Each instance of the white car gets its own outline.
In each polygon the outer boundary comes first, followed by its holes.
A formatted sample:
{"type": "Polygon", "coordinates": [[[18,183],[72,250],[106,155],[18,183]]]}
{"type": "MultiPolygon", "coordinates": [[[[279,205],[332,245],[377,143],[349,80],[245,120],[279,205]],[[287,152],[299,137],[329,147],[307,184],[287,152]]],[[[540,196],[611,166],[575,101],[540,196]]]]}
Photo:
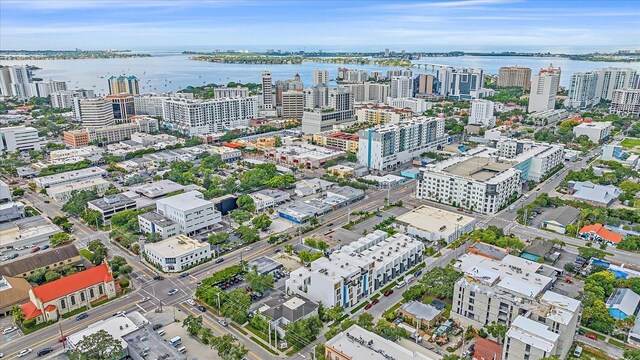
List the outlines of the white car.
{"type": "Polygon", "coordinates": [[[246,247],[244,251],[247,252],[251,251],[253,249],[250,247],[246,247]]]}
{"type": "Polygon", "coordinates": [[[193,299],[189,299],[186,301],[189,305],[194,306],[196,305],[195,301],[193,299]]]}
{"type": "Polygon", "coordinates": [[[32,349],[30,348],[26,349],[25,349],[19,352],[18,355],[19,359],[21,357],[23,357],[31,353],[32,351],[32,349]]]}
{"type": "Polygon", "coordinates": [[[222,319],[218,321],[221,325],[226,327],[228,324],[226,320],[224,319],[222,319]]]}
{"type": "Polygon", "coordinates": [[[169,296],[173,295],[177,293],[178,293],[178,289],[174,289],[176,288],[169,290],[168,293],[169,296]]]}
{"type": "Polygon", "coordinates": [[[14,332],[18,330],[18,327],[16,326],[10,326],[12,327],[5,328],[2,333],[4,334],[8,334],[14,332]]]}

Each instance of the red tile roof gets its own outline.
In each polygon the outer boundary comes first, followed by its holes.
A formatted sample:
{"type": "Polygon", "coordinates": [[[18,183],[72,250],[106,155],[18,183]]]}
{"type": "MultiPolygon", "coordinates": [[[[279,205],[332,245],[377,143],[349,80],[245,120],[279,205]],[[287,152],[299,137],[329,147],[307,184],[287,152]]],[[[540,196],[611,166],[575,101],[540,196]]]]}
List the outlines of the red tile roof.
{"type": "Polygon", "coordinates": [[[32,290],[35,296],[44,303],[78,291],[86,288],[95,285],[105,282],[110,282],[114,280],[106,263],[93,268],[73,274],[40,286],[34,287],[32,290]]]}
{"type": "Polygon", "coordinates": [[[592,225],[588,225],[583,227],[579,232],[581,234],[588,233],[596,235],[601,238],[607,241],[618,244],[623,239],[622,235],[611,231],[607,229],[601,224],[594,224],[592,225]]]}
{"type": "Polygon", "coordinates": [[[28,303],[23,304],[20,306],[25,316],[25,320],[26,320],[38,317],[38,316],[42,315],[42,313],[36,306],[33,302],[29,301],[28,303]]]}
{"type": "Polygon", "coordinates": [[[474,350],[474,357],[480,360],[501,360],[502,356],[502,346],[494,341],[482,338],[478,338],[474,350]]]}
{"type": "Polygon", "coordinates": [[[45,312],[51,312],[56,310],[56,306],[51,304],[46,307],[45,308],[45,312]]]}

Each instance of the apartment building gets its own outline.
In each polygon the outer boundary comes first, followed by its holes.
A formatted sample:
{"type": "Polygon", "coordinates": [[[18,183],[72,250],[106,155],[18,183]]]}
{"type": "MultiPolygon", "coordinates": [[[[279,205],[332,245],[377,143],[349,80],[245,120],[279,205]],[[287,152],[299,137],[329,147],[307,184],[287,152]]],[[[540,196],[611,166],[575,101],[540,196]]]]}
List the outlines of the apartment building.
{"type": "Polygon", "coordinates": [[[568,97],[564,104],[567,107],[577,109],[584,109],[596,105],[600,100],[596,93],[598,80],[598,72],[586,72],[582,73],[574,73],[571,78],[571,82],[568,97]]]}
{"type": "Polygon", "coordinates": [[[353,69],[342,68],[338,68],[338,74],[337,79],[345,83],[363,83],[368,80],[368,76],[367,72],[363,70],[353,69]]]}
{"type": "Polygon", "coordinates": [[[265,110],[271,110],[274,108],[273,99],[273,85],[272,76],[269,71],[262,71],[262,108],[265,110]]]}
{"type": "Polygon", "coordinates": [[[396,108],[403,109],[409,109],[415,114],[421,114],[433,107],[433,103],[428,101],[424,99],[414,98],[398,98],[394,99],[389,97],[388,101],[388,105],[396,108]]]}
{"type": "Polygon", "coordinates": [[[32,127],[18,126],[14,126],[12,127],[8,127],[0,128],[0,151],[12,152],[33,150],[37,151],[41,150],[43,141],[38,134],[38,130],[32,127]]]}
{"type": "Polygon", "coordinates": [[[213,255],[210,245],[206,242],[201,242],[184,235],[179,235],[154,243],[144,244],[144,257],[146,261],[156,265],[164,272],[181,272],[191,267],[207,261],[211,259],[213,255]]]}
{"type": "Polygon", "coordinates": [[[520,87],[525,90],[529,90],[531,85],[531,69],[526,67],[510,66],[506,67],[501,67],[499,70],[498,79],[497,83],[499,87],[520,87]]]}
{"type": "Polygon", "coordinates": [[[421,94],[426,95],[435,93],[435,79],[434,75],[428,74],[420,74],[416,76],[417,89],[415,89],[417,94],[421,94]]]}
{"type": "Polygon", "coordinates": [[[596,95],[598,100],[612,100],[616,90],[623,89],[633,89],[635,86],[634,82],[637,75],[636,70],[629,68],[619,68],[609,67],[609,68],[598,69],[598,76],[596,88],[596,95]]]}
{"type": "Polygon", "coordinates": [[[611,104],[610,109],[611,113],[613,113],[624,116],[632,115],[639,116],[640,114],[640,89],[618,89],[613,92],[611,104]]]}
{"type": "Polygon", "coordinates": [[[398,123],[402,121],[408,120],[413,117],[413,113],[411,110],[403,108],[398,108],[391,106],[370,103],[357,106],[355,109],[356,118],[358,122],[363,122],[375,124],[377,125],[389,123],[398,123]]]}
{"type": "Polygon", "coordinates": [[[146,93],[141,95],[136,95],[134,98],[134,108],[135,114],[140,115],[158,116],[163,117],[163,101],[176,98],[181,99],[194,99],[194,95],[191,93],[146,93]]]}
{"type": "Polygon", "coordinates": [[[329,75],[327,70],[323,70],[315,69],[313,75],[313,86],[320,85],[328,85],[329,81],[329,75]]]}
{"type": "Polygon", "coordinates": [[[552,64],[550,67],[546,69],[540,69],[539,74],[534,76],[532,81],[528,107],[528,112],[537,112],[555,109],[555,98],[559,88],[561,72],[561,68],[554,68],[552,64]]]}
{"type": "Polygon", "coordinates": [[[354,121],[354,100],[353,95],[347,89],[341,88],[337,88],[328,92],[328,102],[326,108],[317,108],[310,111],[305,110],[302,119],[302,132],[306,134],[312,134],[325,131],[332,130],[337,126],[354,121]]]}
{"type": "Polygon", "coordinates": [[[218,87],[214,88],[214,98],[233,98],[238,97],[245,98],[249,96],[249,89],[245,87],[229,88],[225,86],[223,87],[218,87]]]}
{"type": "Polygon", "coordinates": [[[73,108],[73,98],[77,97],[81,99],[86,98],[91,98],[96,97],[93,90],[78,89],[74,90],[68,90],[58,90],[50,92],[50,96],[52,107],[57,108],[73,108]]]}
{"type": "Polygon", "coordinates": [[[128,94],[135,95],[140,95],[139,86],[139,80],[134,76],[127,76],[121,75],[119,76],[112,76],[108,79],[108,83],[109,91],[110,95],[128,94]]]}
{"type": "Polygon", "coordinates": [[[86,129],[90,141],[97,141],[103,144],[109,144],[131,139],[132,135],[136,133],[150,133],[159,131],[158,120],[147,116],[137,116],[132,119],[132,122],[104,127],[90,128],[86,129]]]}
{"type": "Polygon", "coordinates": [[[344,88],[353,94],[355,103],[360,103],[365,102],[386,103],[389,96],[390,85],[370,82],[364,82],[366,83],[352,84],[343,84],[339,85],[339,88],[344,88]]]}
{"type": "Polygon", "coordinates": [[[163,124],[169,128],[187,135],[203,135],[220,132],[226,129],[232,129],[240,127],[245,127],[249,125],[249,120],[258,117],[259,100],[259,96],[252,96],[245,98],[230,98],[203,100],[179,99],[169,99],[163,101],[163,124]]]}
{"type": "Polygon", "coordinates": [[[191,191],[185,193],[161,199],[156,201],[156,212],[177,223],[181,233],[189,235],[195,233],[199,230],[210,227],[218,223],[222,220],[221,214],[210,201],[204,200],[203,194],[197,191],[191,191]]]}
{"type": "Polygon", "coordinates": [[[530,140],[523,140],[501,137],[496,142],[497,155],[510,160],[515,161],[514,168],[521,170],[522,179],[526,181],[533,181],[538,182],[554,168],[563,163],[564,159],[564,146],[562,145],[535,142],[530,140]]]}
{"type": "Polygon", "coordinates": [[[359,139],[358,135],[336,131],[327,131],[325,132],[313,134],[312,141],[317,145],[336,149],[347,152],[357,153],[358,149],[359,139]]]}
{"type": "Polygon", "coordinates": [[[286,291],[309,299],[315,302],[321,302],[325,308],[339,305],[346,309],[356,306],[374,293],[418,264],[423,258],[424,247],[422,243],[402,234],[396,234],[390,237],[384,232],[378,230],[334,252],[327,258],[323,257],[312,262],[309,268],[303,267],[291,272],[290,277],[286,281],[286,291]]]}
{"type": "Polygon", "coordinates": [[[484,73],[482,69],[478,68],[457,68],[443,67],[438,70],[436,75],[438,79],[438,94],[445,96],[449,96],[461,99],[471,99],[483,97],[485,90],[483,90],[484,82],[484,73]]]}
{"type": "Polygon", "coordinates": [[[495,126],[494,105],[492,101],[480,99],[473,99],[471,102],[471,113],[467,123],[471,124],[480,125],[487,128],[491,128],[495,126]]]}
{"type": "Polygon", "coordinates": [[[390,81],[390,92],[389,96],[392,98],[408,98],[414,96],[414,81],[413,77],[407,76],[393,76],[390,81]]]}
{"type": "Polygon", "coordinates": [[[371,169],[382,170],[391,169],[408,162],[423,152],[433,150],[444,144],[445,138],[444,126],[445,122],[443,118],[429,118],[423,116],[395,124],[387,124],[359,131],[358,162],[371,169]]]}
{"type": "Polygon", "coordinates": [[[510,161],[505,161],[496,158],[468,155],[451,158],[439,163],[425,166],[418,178],[416,194],[417,198],[441,202],[456,206],[464,207],[485,214],[494,214],[508,204],[511,198],[521,193],[521,171],[513,167],[514,163],[510,161]]]}
{"type": "Polygon", "coordinates": [[[587,136],[592,142],[596,144],[600,143],[608,137],[610,136],[614,128],[611,122],[591,122],[589,123],[585,122],[573,128],[573,132],[577,138],[582,135],[587,136]]]}

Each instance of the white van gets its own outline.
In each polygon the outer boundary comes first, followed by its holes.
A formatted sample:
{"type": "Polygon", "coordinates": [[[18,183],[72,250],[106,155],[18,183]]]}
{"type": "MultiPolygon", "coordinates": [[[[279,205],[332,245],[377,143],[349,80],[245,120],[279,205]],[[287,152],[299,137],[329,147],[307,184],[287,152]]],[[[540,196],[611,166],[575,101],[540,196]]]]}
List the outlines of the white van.
{"type": "Polygon", "coordinates": [[[180,353],[185,353],[187,351],[186,347],[183,346],[181,347],[176,350],[180,353]]]}
{"type": "Polygon", "coordinates": [[[165,330],[164,329],[159,331],[156,333],[160,336],[163,336],[165,334],[165,330]]]}
{"type": "Polygon", "coordinates": [[[407,284],[414,280],[414,278],[415,278],[413,274],[410,274],[406,276],[404,280],[407,284]]]}
{"type": "Polygon", "coordinates": [[[580,357],[583,350],[581,346],[576,346],[575,350],[574,348],[573,356],[576,357],[580,357]]]}
{"type": "Polygon", "coordinates": [[[399,281],[396,286],[397,289],[399,289],[405,286],[406,284],[407,283],[403,280],[401,281],[399,281]]]}

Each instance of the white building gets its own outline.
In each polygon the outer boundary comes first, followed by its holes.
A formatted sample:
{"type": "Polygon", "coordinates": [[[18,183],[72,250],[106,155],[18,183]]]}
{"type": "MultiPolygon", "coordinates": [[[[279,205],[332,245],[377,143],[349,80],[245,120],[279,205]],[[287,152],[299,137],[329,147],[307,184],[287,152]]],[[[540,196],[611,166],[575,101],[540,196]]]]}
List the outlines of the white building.
{"type": "Polygon", "coordinates": [[[213,203],[204,199],[202,193],[194,190],[189,192],[173,196],[156,201],[156,211],[165,217],[177,223],[181,233],[189,235],[194,233],[201,229],[208,228],[218,223],[222,220],[221,213],[215,209],[213,203]]]}
{"type": "Polygon", "coordinates": [[[135,116],[131,122],[115,125],[103,127],[88,128],[87,131],[89,137],[89,141],[98,141],[101,143],[106,144],[118,142],[130,139],[133,134],[140,133],[146,133],[157,132],[159,128],[158,120],[147,116],[135,116]]]}
{"type": "Polygon", "coordinates": [[[531,85],[531,90],[529,99],[528,112],[536,112],[554,109],[555,107],[555,98],[559,88],[561,71],[561,68],[555,68],[551,65],[548,69],[540,69],[539,74],[534,76],[531,85]]]}
{"type": "Polygon", "coordinates": [[[448,243],[455,241],[462,235],[470,232],[474,230],[476,222],[475,218],[452,212],[423,205],[397,217],[396,220],[396,226],[402,231],[409,235],[433,242],[437,242],[442,239],[448,243]]]}
{"type": "Polygon", "coordinates": [[[249,194],[249,195],[254,201],[256,211],[261,211],[266,209],[271,208],[290,200],[291,195],[287,192],[278,190],[265,189],[249,194]]]}
{"type": "Polygon", "coordinates": [[[262,108],[265,110],[272,110],[274,107],[272,90],[273,92],[273,85],[272,76],[269,71],[262,71],[262,108]]]}
{"type": "Polygon", "coordinates": [[[537,360],[551,356],[557,352],[557,343],[560,335],[550,330],[547,325],[527,318],[523,316],[519,316],[514,320],[512,325],[507,332],[505,338],[505,345],[503,348],[503,360],[528,359],[537,360]]]}
{"type": "MultiPolygon", "coordinates": [[[[563,145],[534,142],[530,140],[524,140],[501,137],[496,141],[497,156],[514,161],[513,167],[521,171],[522,180],[540,182],[542,178],[559,165],[563,163],[564,157],[564,149],[563,145]]],[[[488,154],[484,153],[488,156],[493,156],[493,154],[488,154]]]]}
{"type": "Polygon", "coordinates": [[[487,128],[491,128],[495,126],[494,105],[492,101],[480,99],[475,99],[471,101],[471,114],[468,120],[469,124],[481,125],[487,128]]]}
{"type": "Polygon", "coordinates": [[[82,122],[82,125],[86,127],[101,127],[110,126],[115,124],[112,102],[109,100],[102,98],[86,98],[72,97],[73,109],[76,120],[82,122]]]}
{"type": "Polygon", "coordinates": [[[140,115],[158,116],[163,117],[163,101],[176,98],[179,99],[193,99],[194,95],[191,93],[146,93],[141,95],[136,95],[134,98],[134,106],[135,114],[140,115]]]}
{"type": "Polygon", "coordinates": [[[569,90],[569,96],[564,105],[569,108],[582,109],[593,106],[598,103],[600,99],[597,96],[596,91],[598,80],[598,72],[587,72],[585,73],[574,73],[571,78],[571,84],[569,90]]]}
{"type": "Polygon", "coordinates": [[[230,88],[226,87],[218,87],[214,88],[214,98],[229,98],[240,97],[245,98],[249,96],[249,89],[245,87],[230,88]]]}
{"type": "Polygon", "coordinates": [[[339,305],[346,309],[352,308],[395,279],[402,275],[422,261],[424,249],[423,243],[402,234],[397,234],[388,238],[385,232],[378,230],[332,253],[329,258],[323,257],[312,262],[309,268],[303,267],[291,272],[290,276],[286,283],[286,291],[323,304],[325,308],[339,305]]]}
{"type": "Polygon", "coordinates": [[[582,135],[586,135],[592,142],[596,144],[600,143],[609,136],[610,136],[613,130],[613,126],[611,122],[593,122],[589,123],[583,123],[573,128],[573,131],[576,137],[578,137],[582,135]]]}
{"type": "Polygon", "coordinates": [[[101,197],[112,184],[101,178],[90,178],[83,180],[77,180],[60,185],[52,186],[46,189],[47,195],[51,197],[55,201],[61,205],[71,199],[72,195],[76,192],[83,191],[94,191],[101,197]]]}
{"type": "Polygon", "coordinates": [[[598,70],[599,77],[598,75],[596,94],[598,100],[612,100],[615,91],[619,89],[634,89],[634,80],[637,75],[636,71],[630,68],[616,68],[610,67],[598,70]]]}
{"type": "Polygon", "coordinates": [[[329,81],[329,75],[327,70],[323,70],[315,69],[313,75],[313,86],[320,85],[328,85],[329,81]]]}
{"type": "Polygon", "coordinates": [[[14,97],[21,101],[27,100],[34,96],[31,85],[32,81],[31,76],[31,72],[28,65],[14,65],[12,66],[8,66],[8,70],[9,88],[11,95],[6,95],[14,97]]]}
{"type": "Polygon", "coordinates": [[[343,84],[339,85],[339,88],[345,88],[354,95],[354,101],[357,103],[366,102],[385,103],[389,95],[390,87],[388,84],[384,84],[369,82],[354,84],[343,84]]]}
{"type": "Polygon", "coordinates": [[[316,108],[309,111],[305,110],[302,119],[302,132],[306,134],[313,134],[334,129],[334,126],[338,126],[355,120],[354,113],[354,100],[353,95],[347,89],[341,88],[337,88],[328,92],[328,100],[326,108],[316,108]]]}
{"type": "Polygon", "coordinates": [[[19,126],[14,127],[10,127],[0,128],[0,151],[12,152],[19,151],[35,150],[37,151],[41,150],[43,140],[39,137],[37,129],[31,127],[19,126]]]}
{"type": "Polygon", "coordinates": [[[441,202],[462,207],[486,214],[494,214],[507,205],[512,198],[520,194],[521,190],[521,171],[512,167],[513,163],[509,161],[502,161],[496,158],[475,156],[458,156],[435,164],[431,164],[422,169],[422,174],[418,177],[416,198],[441,202]]]}
{"type": "Polygon", "coordinates": [[[210,246],[207,242],[200,242],[184,235],[178,235],[155,243],[145,244],[144,248],[145,260],[160,267],[163,272],[181,272],[199,264],[206,262],[212,258],[212,252],[210,246]]]}
{"type": "Polygon", "coordinates": [[[98,167],[90,167],[82,169],[45,176],[35,178],[34,181],[39,189],[62,185],[82,180],[105,177],[108,172],[98,167]]]}
{"type": "Polygon", "coordinates": [[[430,102],[424,99],[412,98],[388,98],[388,105],[396,108],[403,109],[409,108],[413,113],[417,114],[421,114],[433,107],[433,102],[430,102]]]}
{"type": "Polygon", "coordinates": [[[52,91],[50,95],[52,107],[57,108],[74,108],[74,103],[73,99],[77,97],[81,99],[86,98],[93,98],[95,95],[93,90],[75,89],[77,90],[64,90],[52,91]]]}
{"type": "Polygon", "coordinates": [[[180,232],[178,224],[173,221],[154,211],[149,212],[138,215],[138,220],[140,231],[146,234],[152,233],[157,234],[163,239],[166,239],[170,237],[177,236],[180,232]]]}
{"type": "Polygon", "coordinates": [[[414,81],[413,77],[405,76],[396,76],[391,78],[390,87],[390,98],[408,98],[413,97],[414,93],[414,81]]]}
{"type": "Polygon", "coordinates": [[[446,121],[441,118],[429,118],[423,116],[399,123],[383,125],[359,131],[358,158],[359,163],[371,169],[382,170],[394,168],[402,164],[409,162],[415,157],[426,151],[435,150],[445,142],[444,126],[446,121]]]}
{"type": "Polygon", "coordinates": [[[612,114],[613,113],[624,116],[630,115],[634,115],[636,116],[640,115],[640,89],[616,89],[613,93],[610,110],[612,114]]]}
{"type": "Polygon", "coordinates": [[[92,210],[98,211],[102,216],[103,224],[107,224],[111,217],[119,212],[127,210],[136,209],[136,201],[122,194],[114,194],[116,195],[111,195],[98,199],[87,202],[87,207],[92,210]]]}
{"type": "Polygon", "coordinates": [[[364,104],[356,107],[355,112],[357,121],[375,124],[398,123],[404,121],[409,120],[413,117],[413,113],[411,110],[403,108],[397,108],[390,106],[374,104],[368,103],[370,104],[364,104]]]}
{"type": "Polygon", "coordinates": [[[163,123],[171,129],[187,135],[203,135],[221,132],[226,129],[231,129],[249,126],[249,120],[258,117],[259,99],[258,95],[245,98],[230,98],[203,100],[177,99],[169,99],[163,101],[163,123]]]}

